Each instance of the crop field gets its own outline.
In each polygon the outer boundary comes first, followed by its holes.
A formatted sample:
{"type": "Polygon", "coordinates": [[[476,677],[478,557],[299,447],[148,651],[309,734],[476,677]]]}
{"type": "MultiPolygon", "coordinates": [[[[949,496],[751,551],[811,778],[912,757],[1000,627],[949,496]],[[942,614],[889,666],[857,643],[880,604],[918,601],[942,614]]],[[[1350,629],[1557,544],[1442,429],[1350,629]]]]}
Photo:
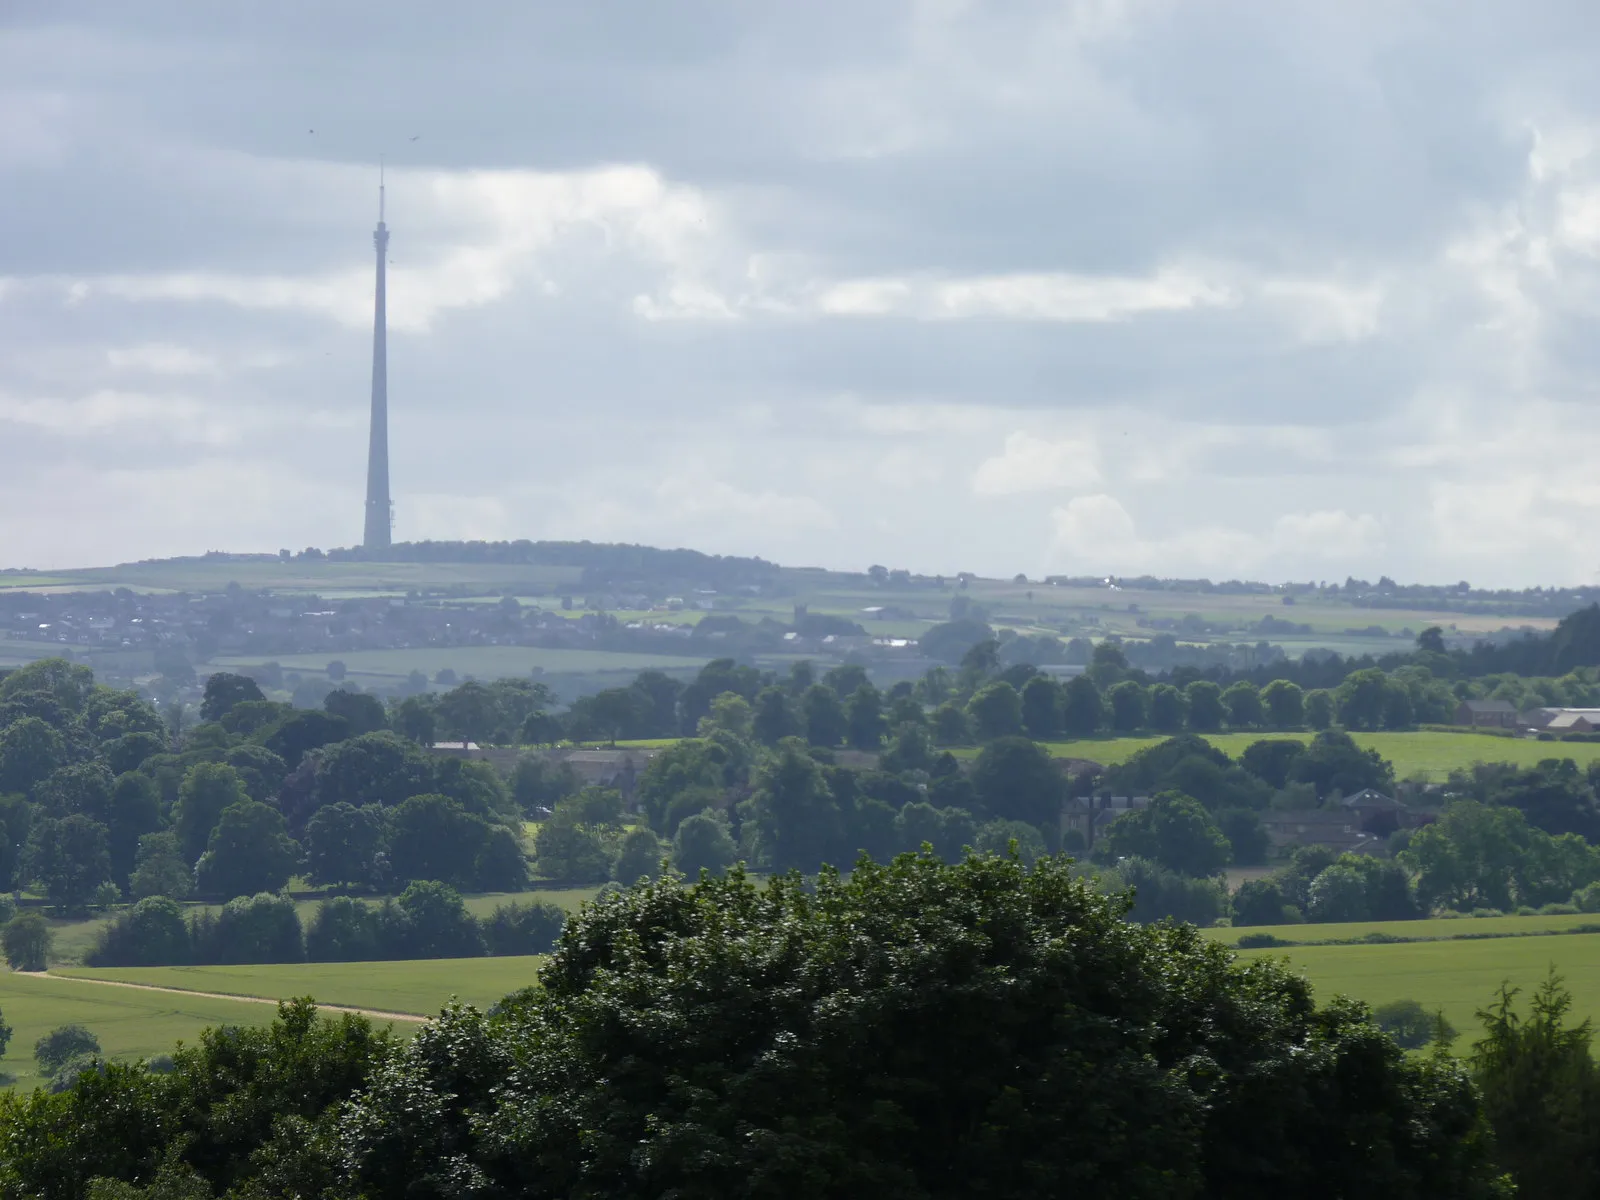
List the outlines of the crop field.
{"type": "Polygon", "coordinates": [[[271,1020],[276,1012],[270,1005],[90,985],[47,977],[22,976],[0,971],[0,1012],[15,1032],[4,1057],[0,1059],[0,1085],[30,1089],[43,1081],[32,1058],[34,1042],[51,1030],[65,1024],[81,1024],[95,1034],[108,1057],[138,1059],[171,1052],[177,1040],[193,1042],[203,1028],[221,1024],[259,1024],[271,1020]]]}
{"type": "MultiPolygon", "coordinates": [[[[53,943],[50,961],[52,967],[81,966],[87,953],[94,945],[108,918],[103,915],[72,919],[50,918],[48,922],[52,931],[53,943]]],[[[483,893],[464,896],[466,910],[480,918],[488,918],[496,907],[517,903],[547,902],[555,904],[571,914],[582,904],[594,898],[598,889],[593,887],[531,890],[517,893],[483,893]]],[[[296,894],[295,907],[303,923],[309,921],[323,896],[296,894]]],[[[216,911],[217,906],[197,903],[183,904],[186,914],[205,910],[216,911]]],[[[367,903],[381,903],[382,897],[361,897],[367,903]]]]}
{"type": "MultiPolygon", "coordinates": [[[[1481,734],[1432,731],[1353,733],[1357,745],[1375,750],[1394,765],[1397,778],[1443,779],[1451,770],[1464,769],[1478,762],[1504,762],[1530,767],[1547,758],[1571,758],[1581,767],[1600,759],[1600,743],[1546,742],[1481,734]]],[[[1048,743],[1054,756],[1089,759],[1110,766],[1122,764],[1140,751],[1163,740],[1160,736],[1070,740],[1048,743]]],[[[1210,743],[1235,758],[1254,742],[1266,738],[1293,738],[1307,742],[1312,734],[1256,732],[1206,735],[1210,743]]]]}
{"type": "Polygon", "coordinates": [[[1238,952],[1241,958],[1280,957],[1305,974],[1314,986],[1319,1004],[1341,993],[1375,1005],[1398,999],[1414,999],[1430,1010],[1440,1010],[1463,1036],[1455,1049],[1464,1053],[1481,1027],[1474,1014],[1490,1003],[1503,981],[1521,989],[1525,1013],[1527,996],[1553,968],[1562,976],[1573,997],[1572,1022],[1600,1018],[1600,934],[1573,935],[1376,945],[1308,946],[1238,952]]]}
{"type": "MultiPolygon", "coordinates": [[[[519,646],[469,646],[356,651],[343,653],[286,655],[276,659],[284,669],[310,673],[323,673],[331,660],[343,661],[350,675],[392,681],[404,679],[415,669],[431,679],[442,669],[451,669],[461,678],[471,675],[483,679],[524,676],[536,671],[554,674],[611,672],[634,673],[648,669],[689,671],[698,668],[711,657],[519,646]]],[[[263,658],[222,657],[212,663],[221,670],[262,664],[263,658]]]]}
{"type": "Polygon", "coordinates": [[[1600,913],[1527,916],[1437,918],[1403,921],[1374,921],[1339,923],[1316,923],[1247,927],[1217,927],[1204,930],[1206,935],[1234,946],[1242,936],[1268,934],[1286,942],[1302,945],[1346,941],[1372,934],[1419,940],[1499,938],[1567,933],[1576,930],[1600,933],[1600,913]]]}
{"type": "MultiPolygon", "coordinates": [[[[453,997],[484,1009],[509,993],[537,982],[538,957],[477,958],[348,963],[306,963],[259,965],[125,968],[64,968],[54,973],[65,979],[94,979],[143,984],[196,992],[283,999],[310,995],[320,1003],[421,1016],[434,1016],[453,997]]],[[[81,990],[114,991],[80,985],[81,990]]]]}
{"type": "Polygon", "coordinates": [[[235,581],[242,587],[314,594],[332,591],[406,595],[407,591],[477,587],[502,594],[508,589],[524,588],[535,594],[578,582],[583,572],[577,567],[482,564],[236,561],[194,558],[55,572],[47,576],[19,573],[2,576],[6,587],[48,587],[92,590],[125,587],[138,591],[218,591],[235,581]]]}

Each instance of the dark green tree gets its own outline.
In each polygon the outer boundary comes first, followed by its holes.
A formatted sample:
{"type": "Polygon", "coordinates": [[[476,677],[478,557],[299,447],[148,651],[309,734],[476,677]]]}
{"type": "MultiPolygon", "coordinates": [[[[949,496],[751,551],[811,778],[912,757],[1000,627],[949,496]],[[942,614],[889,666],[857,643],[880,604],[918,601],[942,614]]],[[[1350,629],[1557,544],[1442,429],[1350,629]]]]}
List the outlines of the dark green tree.
{"type": "Polygon", "coordinates": [[[14,971],[43,971],[47,968],[52,947],[53,935],[43,915],[35,909],[28,909],[19,913],[8,922],[0,934],[0,945],[3,949],[7,963],[14,971]]]}
{"type": "Polygon", "coordinates": [[[141,837],[160,830],[162,824],[159,793],[154,781],[142,773],[130,772],[117,778],[113,787],[108,824],[109,848],[113,880],[126,889],[135,866],[141,837]]]}
{"type": "Polygon", "coordinates": [[[630,891],[578,915],[540,981],[492,1018],[458,1007],[421,1032],[344,1115],[340,1145],[350,1193],[379,1198],[443,1193],[468,1170],[480,1195],[752,1196],[1116,1196],[1125,1200],[1369,1196],[1484,1198],[1495,1194],[1488,1143],[1468,1080],[1447,1060],[1410,1060],[1349,1001],[1317,1010],[1305,980],[1271,961],[1237,969],[1229,952],[1188,927],[1126,926],[1120,901],[1099,894],[1048,858],[1033,870],[992,857],[951,866],[908,856],[887,867],[860,863],[847,880],[827,871],[814,886],[794,876],[758,887],[738,872],[686,888],[666,882],[630,891]]]}
{"type": "Polygon", "coordinates": [[[1074,676],[1067,680],[1062,689],[1062,728],[1069,736],[1080,737],[1091,736],[1104,725],[1104,707],[1099,689],[1094,681],[1088,674],[1074,676]]]}
{"type": "Polygon", "coordinates": [[[756,699],[752,721],[752,735],[758,743],[770,746],[775,745],[785,737],[794,736],[800,733],[800,725],[788,692],[783,687],[771,686],[761,690],[756,699]]]}
{"type": "Polygon", "coordinates": [[[158,895],[180,900],[190,895],[194,885],[193,870],[183,855],[176,833],[170,831],[162,831],[144,835],[140,838],[134,866],[129,878],[128,890],[136,900],[158,895]]]}
{"type": "Polygon", "coordinates": [[[1257,728],[1265,722],[1266,713],[1261,694],[1255,685],[1245,680],[1240,680],[1231,685],[1223,694],[1222,699],[1227,715],[1229,729],[1244,730],[1257,728]]]}
{"type": "Polygon", "coordinates": [[[1106,829],[1103,837],[1109,855],[1146,858],[1176,873],[1194,877],[1212,876],[1228,864],[1231,852],[1228,840],[1199,802],[1181,793],[1167,792],[1153,797],[1145,808],[1133,810],[1117,818],[1106,829]]]}
{"type": "Polygon", "coordinates": [[[71,911],[87,908],[101,886],[112,881],[107,827],[79,813],[62,819],[46,818],[34,823],[25,859],[26,873],[42,887],[52,904],[71,911]]]}
{"type": "Polygon", "coordinates": [[[968,727],[981,743],[998,738],[1019,736],[1024,730],[1021,696],[1010,683],[1002,680],[986,684],[977,691],[968,702],[965,709],[968,727]]]}
{"type": "Polygon", "coordinates": [[[1025,737],[998,738],[984,746],[973,766],[971,783],[984,815],[993,818],[1021,821],[1037,828],[1056,824],[1059,820],[1061,802],[1065,791],[1063,777],[1046,750],[1025,737]]]}
{"type": "Polygon", "coordinates": [[[1151,728],[1161,733],[1174,734],[1182,730],[1187,720],[1187,711],[1184,693],[1169,684],[1155,684],[1150,691],[1149,719],[1151,728]]]}
{"type": "Polygon", "coordinates": [[[1261,689],[1261,700],[1265,709],[1267,722],[1272,728],[1288,730],[1300,728],[1304,722],[1304,694],[1300,686],[1289,680],[1274,679],[1261,689]]]}
{"type": "Polygon", "coordinates": [[[848,733],[848,724],[842,703],[833,689],[818,683],[807,689],[801,698],[801,714],[805,730],[805,738],[811,745],[831,747],[838,745],[848,733]]]}
{"type": "Polygon", "coordinates": [[[86,958],[89,966],[160,966],[186,964],[191,958],[189,935],[182,909],[176,901],[166,896],[152,896],[140,900],[103,927],[95,945],[86,958]]]}
{"type": "Polygon", "coordinates": [[[757,852],[764,865],[778,871],[795,867],[812,872],[835,852],[841,831],[839,806],[819,766],[796,738],[782,742],[771,757],[759,767],[753,779],[754,792],[748,803],[751,818],[757,831],[757,852]]]}
{"type": "Polygon", "coordinates": [[[23,716],[0,729],[0,793],[30,793],[35,786],[69,760],[66,745],[60,733],[45,721],[35,716],[23,716]]]}
{"type": "Polygon", "coordinates": [[[672,858],[674,869],[693,879],[703,869],[719,875],[737,860],[737,849],[730,835],[727,820],[712,809],[686,818],[679,826],[672,842],[672,858]]]}
{"type": "Polygon", "coordinates": [[[611,874],[613,879],[624,884],[630,884],[641,878],[654,878],[660,875],[662,861],[667,856],[667,848],[656,834],[648,828],[635,828],[624,835],[619,844],[611,874]]]}
{"type": "Polygon", "coordinates": [[[490,826],[485,820],[466,811],[458,800],[438,794],[425,794],[409,797],[390,812],[389,855],[392,874],[396,881],[434,880],[465,888],[472,887],[475,864],[490,826]]]}
{"type": "MultiPolygon", "coordinates": [[[[1145,687],[1134,680],[1125,680],[1111,686],[1106,695],[1110,713],[1111,728],[1118,733],[1132,733],[1144,727],[1147,720],[1147,703],[1149,698],[1145,687]]],[[[1181,729],[1181,712],[1173,727],[1181,729]]]]}
{"type": "Polygon", "coordinates": [[[223,764],[201,762],[191,768],[184,777],[173,814],[173,826],[186,861],[194,863],[205,850],[212,831],[226,808],[249,799],[240,776],[234,769],[223,764]]]}
{"type": "Polygon", "coordinates": [[[319,804],[344,802],[359,807],[366,804],[397,805],[407,798],[434,790],[435,774],[433,765],[420,748],[391,732],[369,733],[343,741],[324,750],[319,759],[316,770],[316,793],[319,804]]]}
{"type": "Polygon", "coordinates": [[[376,805],[359,808],[342,802],[320,808],[307,823],[305,838],[307,877],[312,883],[342,886],[362,886],[376,884],[379,868],[379,856],[385,843],[385,824],[382,812],[376,805]]]}
{"type": "Polygon", "coordinates": [[[1060,703],[1059,691],[1054,682],[1044,675],[1033,675],[1021,688],[1021,706],[1022,728],[1034,740],[1048,740],[1058,735],[1061,728],[1060,703]]]}
{"type": "Polygon", "coordinates": [[[1187,685],[1184,691],[1185,706],[1187,714],[1187,727],[1192,731],[1199,733],[1215,732],[1221,728],[1226,715],[1221,688],[1215,683],[1208,680],[1197,680],[1187,685]]]}
{"type": "Polygon", "coordinates": [[[1503,985],[1495,1001],[1478,1013],[1484,1033],[1471,1052],[1472,1071],[1483,1098],[1483,1109],[1494,1131],[1496,1158],[1516,1181],[1519,1196],[1592,1198],[1600,1194],[1600,1072],[1592,1053],[1590,1021],[1571,1022],[1572,998],[1554,970],[1533,993],[1526,1016],[1516,1009],[1517,989],[1503,985]]]}
{"type": "Polygon", "coordinates": [[[217,722],[223,720],[233,708],[242,703],[264,701],[265,697],[256,681],[246,676],[225,672],[216,672],[207,677],[200,712],[200,721],[205,722],[217,722]]]}
{"type": "Polygon", "coordinates": [[[351,736],[357,736],[389,729],[388,715],[381,701],[369,694],[339,688],[331,692],[324,698],[323,709],[333,716],[343,718],[349,725],[351,736]]]}
{"type": "Polygon", "coordinates": [[[196,879],[199,892],[225,899],[282,889],[298,867],[302,856],[300,846],[288,835],[282,816],[277,810],[255,801],[243,800],[224,809],[209,838],[207,848],[196,864],[196,879]]]}
{"type": "Polygon", "coordinates": [[[880,749],[886,729],[881,695],[869,681],[861,684],[850,693],[845,703],[848,744],[855,749],[869,751],[880,749]]]}

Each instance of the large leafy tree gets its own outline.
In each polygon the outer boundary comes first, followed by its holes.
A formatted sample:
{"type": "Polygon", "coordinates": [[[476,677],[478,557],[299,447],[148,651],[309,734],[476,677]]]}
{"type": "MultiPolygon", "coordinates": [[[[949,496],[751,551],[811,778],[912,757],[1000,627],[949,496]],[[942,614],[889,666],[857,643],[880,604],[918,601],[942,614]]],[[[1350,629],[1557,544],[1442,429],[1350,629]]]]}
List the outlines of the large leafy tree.
{"type": "Polygon", "coordinates": [[[357,807],[342,802],[321,808],[308,822],[305,837],[308,877],[312,883],[343,885],[376,883],[378,856],[384,845],[385,827],[382,811],[375,806],[357,807]]]}
{"type": "Polygon", "coordinates": [[[839,806],[819,765],[797,739],[785,739],[755,773],[753,795],[747,803],[757,832],[758,855],[766,866],[781,870],[795,867],[811,871],[834,854],[842,832],[839,806]]]}
{"type": "Polygon", "coordinates": [[[61,819],[46,818],[34,824],[26,856],[26,869],[29,876],[40,884],[53,904],[75,910],[87,906],[100,886],[111,881],[111,864],[107,826],[81,814],[74,814],[61,819]]]}
{"type": "Polygon", "coordinates": [[[195,862],[204,851],[213,830],[225,809],[249,798],[240,775],[232,767],[217,763],[199,763],[189,770],[183,779],[173,817],[173,821],[181,849],[189,863],[195,862]]]}
{"type": "Polygon", "coordinates": [[[263,701],[265,697],[255,680],[242,675],[226,672],[216,672],[207,677],[199,718],[204,722],[215,722],[223,720],[234,707],[242,703],[263,701]]]}
{"type": "Polygon", "coordinates": [[[366,734],[343,741],[323,751],[316,769],[316,798],[320,804],[345,802],[358,807],[370,803],[396,805],[409,797],[433,791],[434,769],[422,749],[393,733],[384,731],[366,734]]]}
{"type": "Polygon", "coordinates": [[[983,747],[973,767],[971,782],[978,801],[987,816],[1024,822],[1039,827],[1059,821],[1060,804],[1064,791],[1064,778],[1046,750],[1028,739],[1019,736],[995,739],[983,747]]]}
{"type": "Polygon", "coordinates": [[[281,814],[270,806],[246,799],[232,804],[223,811],[196,866],[196,879],[201,892],[225,899],[262,892],[274,892],[284,887],[301,860],[301,848],[288,834],[281,814]]]}
{"type": "Polygon", "coordinates": [[[457,1008],[420,1034],[344,1115],[339,1141],[349,1190],[373,1198],[448,1194],[464,1178],[481,1198],[599,1196],[922,1197],[1107,1195],[1132,1200],[1372,1196],[1478,1198],[1495,1194],[1485,1133],[1465,1074],[1449,1059],[1410,1060],[1350,1001],[1317,1010],[1304,980],[1271,961],[1237,969],[1227,951],[1188,927],[1127,925],[1120,904],[1074,878],[1067,863],[1045,859],[1032,872],[1007,859],[972,859],[955,866],[909,855],[886,867],[860,863],[848,880],[826,871],[813,888],[794,875],[760,888],[738,872],[685,889],[668,881],[590,907],[570,924],[537,988],[510,999],[496,1018],[457,1008]]]}
{"type": "Polygon", "coordinates": [[[1182,793],[1166,792],[1153,797],[1147,806],[1121,815],[1106,828],[1105,851],[1112,856],[1128,856],[1149,859],[1172,871],[1192,877],[1203,877],[1215,874],[1230,861],[1231,851],[1229,840],[1198,801],[1182,793]]]}

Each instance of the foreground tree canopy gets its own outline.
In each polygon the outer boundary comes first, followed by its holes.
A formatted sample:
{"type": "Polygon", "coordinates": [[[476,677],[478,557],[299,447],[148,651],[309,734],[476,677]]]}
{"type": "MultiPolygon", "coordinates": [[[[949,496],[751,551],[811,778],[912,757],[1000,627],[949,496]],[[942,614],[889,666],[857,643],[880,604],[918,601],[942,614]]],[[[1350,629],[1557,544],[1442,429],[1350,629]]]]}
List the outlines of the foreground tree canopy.
{"type": "Polygon", "coordinates": [[[991,856],[953,865],[906,855],[885,867],[862,862],[848,880],[826,872],[813,886],[793,875],[760,888],[741,876],[647,883],[594,904],[570,925],[536,987],[510,997],[490,1015],[453,1008],[402,1049],[361,1038],[350,1017],[321,1035],[298,1008],[273,1030],[211,1035],[167,1076],[114,1067],[59,1095],[6,1100],[0,1111],[0,1182],[8,1196],[77,1196],[95,1175],[124,1181],[94,1185],[98,1196],[206,1195],[204,1190],[357,1197],[966,1196],[1251,1197],[1467,1197],[1497,1195],[1475,1091],[1447,1058],[1409,1059],[1351,1003],[1316,1009],[1305,982],[1270,962],[1242,967],[1191,927],[1130,925],[1122,901],[1095,893],[1061,860],[1045,858],[1033,869],[991,856]],[[279,1093],[298,1077],[308,1090],[288,1103],[279,1093]],[[263,1113],[251,1126],[235,1125],[233,1111],[263,1113]]]}

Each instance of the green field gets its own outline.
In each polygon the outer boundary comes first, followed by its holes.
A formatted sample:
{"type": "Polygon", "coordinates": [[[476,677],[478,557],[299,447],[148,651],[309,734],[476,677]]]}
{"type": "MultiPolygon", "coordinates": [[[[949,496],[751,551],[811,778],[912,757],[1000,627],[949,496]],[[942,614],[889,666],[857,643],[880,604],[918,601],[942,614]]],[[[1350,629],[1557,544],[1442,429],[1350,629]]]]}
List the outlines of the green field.
{"type": "MultiPolygon", "coordinates": [[[[130,968],[64,968],[54,973],[66,978],[114,980],[194,991],[282,999],[308,995],[325,1004],[426,1016],[435,1015],[452,997],[485,1008],[512,991],[535,983],[539,957],[507,957],[350,963],[305,963],[262,965],[130,968]]],[[[88,985],[78,985],[81,990],[124,991],[135,994],[133,989],[93,989],[88,985]]]]}
{"type": "Polygon", "coordinates": [[[1234,946],[1242,936],[1268,934],[1290,943],[1307,945],[1352,940],[1372,933],[1415,940],[1497,938],[1562,933],[1582,928],[1600,932],[1600,913],[1530,916],[1439,918],[1404,921],[1375,921],[1340,923],[1303,923],[1284,925],[1245,927],[1217,927],[1204,930],[1207,935],[1234,946]]]}
{"type": "MultiPolygon", "coordinates": [[[[1451,770],[1465,769],[1478,762],[1510,763],[1520,766],[1532,766],[1547,758],[1571,758],[1581,767],[1600,759],[1600,743],[1548,742],[1483,734],[1432,731],[1353,733],[1354,739],[1360,747],[1374,749],[1393,764],[1397,780],[1424,777],[1433,781],[1445,778],[1451,770]]],[[[1110,767],[1124,763],[1140,751],[1165,740],[1160,735],[1059,741],[1047,744],[1053,756],[1089,759],[1110,767]]],[[[1235,758],[1251,744],[1265,738],[1292,738],[1307,742],[1312,734],[1256,732],[1207,735],[1207,741],[1235,758]]]]}
{"type": "MultiPolygon", "coordinates": [[[[53,940],[50,966],[81,966],[87,953],[94,945],[108,917],[103,914],[84,918],[66,919],[48,918],[53,940]]],[[[556,904],[570,913],[595,897],[598,889],[593,887],[536,890],[516,893],[480,893],[464,897],[466,909],[477,917],[486,918],[498,907],[515,903],[546,902],[556,904]]],[[[295,905],[302,922],[308,922],[323,898],[320,894],[307,895],[296,894],[295,905]]],[[[197,912],[203,909],[216,910],[218,906],[195,903],[184,904],[185,912],[197,912]]],[[[380,903],[383,897],[361,897],[369,903],[380,903]]]]}
{"type": "Polygon", "coordinates": [[[1415,999],[1431,1010],[1439,1008],[1463,1036],[1456,1049],[1464,1052],[1481,1027],[1474,1014],[1492,1000],[1503,981],[1523,989],[1523,1000],[1553,966],[1564,978],[1573,998],[1572,1020],[1600,1019],[1600,933],[1563,936],[1442,941],[1394,945],[1311,946],[1239,952],[1241,958],[1280,957],[1305,974],[1315,988],[1319,1004],[1341,993],[1375,1005],[1398,999],[1415,999]]]}
{"type": "Polygon", "coordinates": [[[220,1024],[259,1024],[271,1020],[276,1012],[270,1005],[88,985],[61,979],[22,976],[0,971],[0,1012],[15,1032],[4,1057],[0,1059],[0,1085],[28,1089],[42,1082],[32,1057],[34,1042],[53,1028],[72,1023],[83,1025],[97,1036],[105,1053],[113,1057],[138,1059],[171,1052],[177,1040],[193,1042],[203,1028],[220,1024]]]}
{"type": "MultiPolygon", "coordinates": [[[[352,677],[387,683],[405,679],[413,670],[421,671],[430,681],[441,669],[450,668],[462,679],[470,675],[481,679],[526,676],[534,672],[560,674],[617,672],[630,675],[648,669],[688,671],[701,667],[710,656],[675,655],[523,646],[470,646],[357,651],[343,653],[286,655],[274,659],[286,670],[322,674],[330,661],[342,661],[352,677]]],[[[265,659],[258,657],[220,657],[210,665],[224,670],[247,666],[259,666],[265,659]]]]}

